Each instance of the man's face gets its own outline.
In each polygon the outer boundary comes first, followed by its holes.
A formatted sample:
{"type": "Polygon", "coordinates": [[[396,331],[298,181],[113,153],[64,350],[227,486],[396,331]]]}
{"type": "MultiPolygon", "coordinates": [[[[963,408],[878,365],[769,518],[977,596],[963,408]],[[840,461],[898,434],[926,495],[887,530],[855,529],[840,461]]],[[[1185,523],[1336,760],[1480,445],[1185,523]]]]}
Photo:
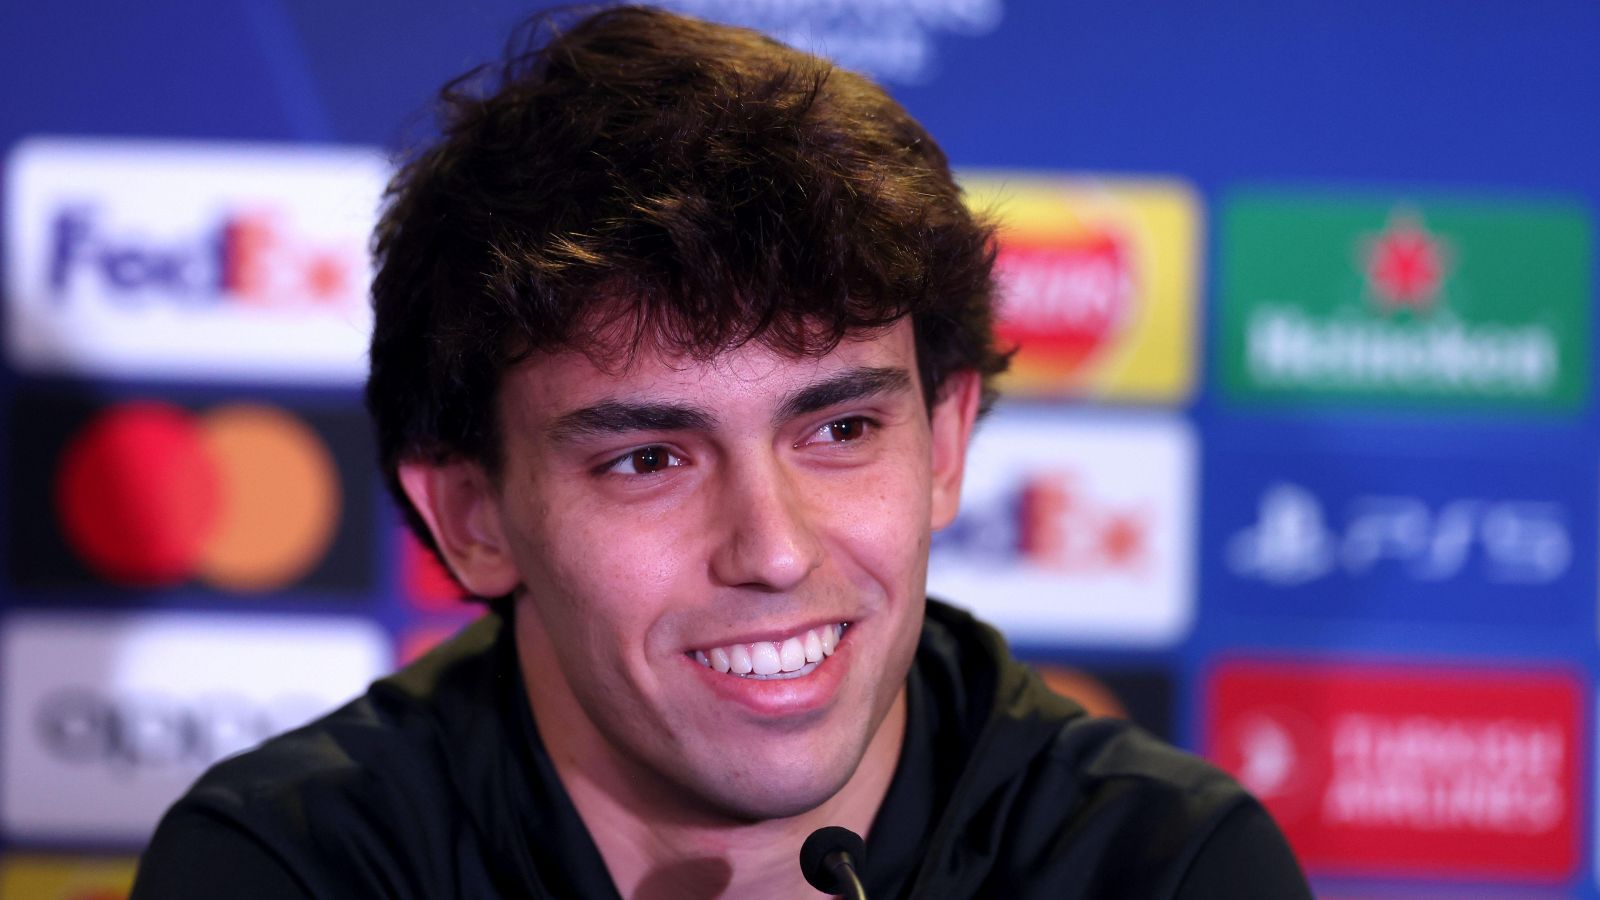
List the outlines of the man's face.
{"type": "Polygon", "coordinates": [[[508,373],[501,396],[505,466],[492,503],[520,584],[518,626],[526,674],[547,742],[598,749],[624,770],[643,768],[693,805],[752,820],[797,814],[827,800],[848,780],[900,694],[921,627],[930,532],[953,517],[975,389],[965,375],[929,416],[918,380],[911,325],[905,319],[884,333],[846,341],[823,358],[792,358],[753,342],[707,361],[640,353],[626,368],[602,370],[581,353],[540,357],[508,373]]]}

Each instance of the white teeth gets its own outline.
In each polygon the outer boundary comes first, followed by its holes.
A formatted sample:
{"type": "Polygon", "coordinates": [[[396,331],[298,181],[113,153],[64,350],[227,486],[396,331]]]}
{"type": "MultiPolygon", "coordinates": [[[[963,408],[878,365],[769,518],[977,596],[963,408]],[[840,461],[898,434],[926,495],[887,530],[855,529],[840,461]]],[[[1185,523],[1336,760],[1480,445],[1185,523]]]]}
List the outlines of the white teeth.
{"type": "Polygon", "coordinates": [[[789,638],[782,643],[779,653],[782,671],[787,672],[796,671],[806,665],[805,651],[803,642],[797,638],[789,638]]]}
{"type": "Polygon", "coordinates": [[[782,671],[781,660],[776,646],[771,642],[754,642],[751,646],[751,657],[753,664],[753,673],[759,675],[771,675],[782,671]]]}
{"type": "Polygon", "coordinates": [[[807,630],[801,634],[779,641],[761,641],[693,651],[692,656],[698,663],[721,673],[762,677],[797,673],[793,677],[809,674],[815,665],[834,654],[846,625],[831,624],[807,630]]]}
{"type": "MultiPolygon", "coordinates": [[[[808,630],[804,638],[804,657],[807,662],[819,662],[825,655],[822,642],[815,629],[808,630]]],[[[830,626],[824,630],[831,630],[830,626]]]]}

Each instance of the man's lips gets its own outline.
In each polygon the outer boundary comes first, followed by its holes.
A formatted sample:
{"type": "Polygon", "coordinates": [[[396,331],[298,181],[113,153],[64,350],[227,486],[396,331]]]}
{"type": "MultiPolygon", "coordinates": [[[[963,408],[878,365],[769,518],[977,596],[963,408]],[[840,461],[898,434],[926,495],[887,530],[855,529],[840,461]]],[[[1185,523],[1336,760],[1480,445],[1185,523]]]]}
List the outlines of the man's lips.
{"type": "Polygon", "coordinates": [[[742,720],[790,728],[820,721],[815,717],[833,705],[849,678],[856,654],[856,623],[822,624],[782,637],[766,632],[773,640],[743,642],[684,653],[683,664],[698,674],[699,680],[719,702],[705,711],[719,716],[724,711],[743,710],[742,720]],[[772,658],[762,649],[750,654],[751,671],[741,675],[733,669],[740,647],[745,650],[762,643],[771,644],[777,659],[778,671],[766,675],[756,673],[757,652],[764,661],[763,669],[771,668],[772,658]],[[819,646],[828,630],[835,635],[831,653],[825,650],[816,662],[804,659],[805,633],[814,630],[819,646]],[[801,663],[791,671],[784,671],[783,647],[796,638],[802,655],[796,661],[792,644],[789,663],[801,663]],[[712,663],[715,650],[728,655],[728,670],[722,672],[712,663]]]}
{"type": "Polygon", "coordinates": [[[803,677],[818,667],[825,659],[833,654],[848,623],[830,623],[806,629],[776,639],[733,643],[692,651],[689,655],[704,667],[728,675],[752,679],[779,679],[803,677]]]}

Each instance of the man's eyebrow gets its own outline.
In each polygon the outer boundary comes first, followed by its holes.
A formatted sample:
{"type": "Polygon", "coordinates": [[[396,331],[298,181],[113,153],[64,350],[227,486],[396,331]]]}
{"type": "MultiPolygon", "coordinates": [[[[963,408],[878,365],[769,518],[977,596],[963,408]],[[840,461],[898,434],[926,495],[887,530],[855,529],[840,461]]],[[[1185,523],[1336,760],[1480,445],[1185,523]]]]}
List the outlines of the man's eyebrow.
{"type": "Polygon", "coordinates": [[[908,372],[902,368],[880,367],[858,367],[841,372],[819,382],[806,386],[792,395],[782,404],[775,417],[775,421],[780,422],[837,405],[880,395],[911,390],[912,380],[908,372]]]}
{"type": "Polygon", "coordinates": [[[711,430],[715,424],[713,418],[705,412],[687,405],[667,403],[636,403],[617,401],[605,401],[566,413],[554,420],[546,429],[548,436],[556,442],[570,442],[584,437],[610,435],[640,431],[711,430]]]}

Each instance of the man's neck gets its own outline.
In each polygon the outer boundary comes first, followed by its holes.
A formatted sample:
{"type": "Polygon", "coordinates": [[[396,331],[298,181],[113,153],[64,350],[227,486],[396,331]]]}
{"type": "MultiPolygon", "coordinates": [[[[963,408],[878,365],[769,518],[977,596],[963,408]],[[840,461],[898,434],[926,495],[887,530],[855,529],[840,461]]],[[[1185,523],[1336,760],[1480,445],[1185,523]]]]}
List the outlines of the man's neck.
{"type": "MultiPolygon", "coordinates": [[[[885,798],[897,766],[905,734],[907,697],[902,687],[851,777],[837,793],[812,810],[792,817],[752,822],[723,816],[675,795],[655,773],[615,753],[592,735],[545,727],[543,720],[557,719],[573,711],[552,709],[550,705],[576,702],[561,693],[538,692],[529,684],[533,713],[555,770],[591,836],[621,896],[630,900],[725,897],[816,898],[819,894],[805,882],[798,863],[799,848],[814,829],[835,824],[866,835],[885,798]]],[[[526,678],[537,651],[519,637],[518,648],[526,678]]]]}

